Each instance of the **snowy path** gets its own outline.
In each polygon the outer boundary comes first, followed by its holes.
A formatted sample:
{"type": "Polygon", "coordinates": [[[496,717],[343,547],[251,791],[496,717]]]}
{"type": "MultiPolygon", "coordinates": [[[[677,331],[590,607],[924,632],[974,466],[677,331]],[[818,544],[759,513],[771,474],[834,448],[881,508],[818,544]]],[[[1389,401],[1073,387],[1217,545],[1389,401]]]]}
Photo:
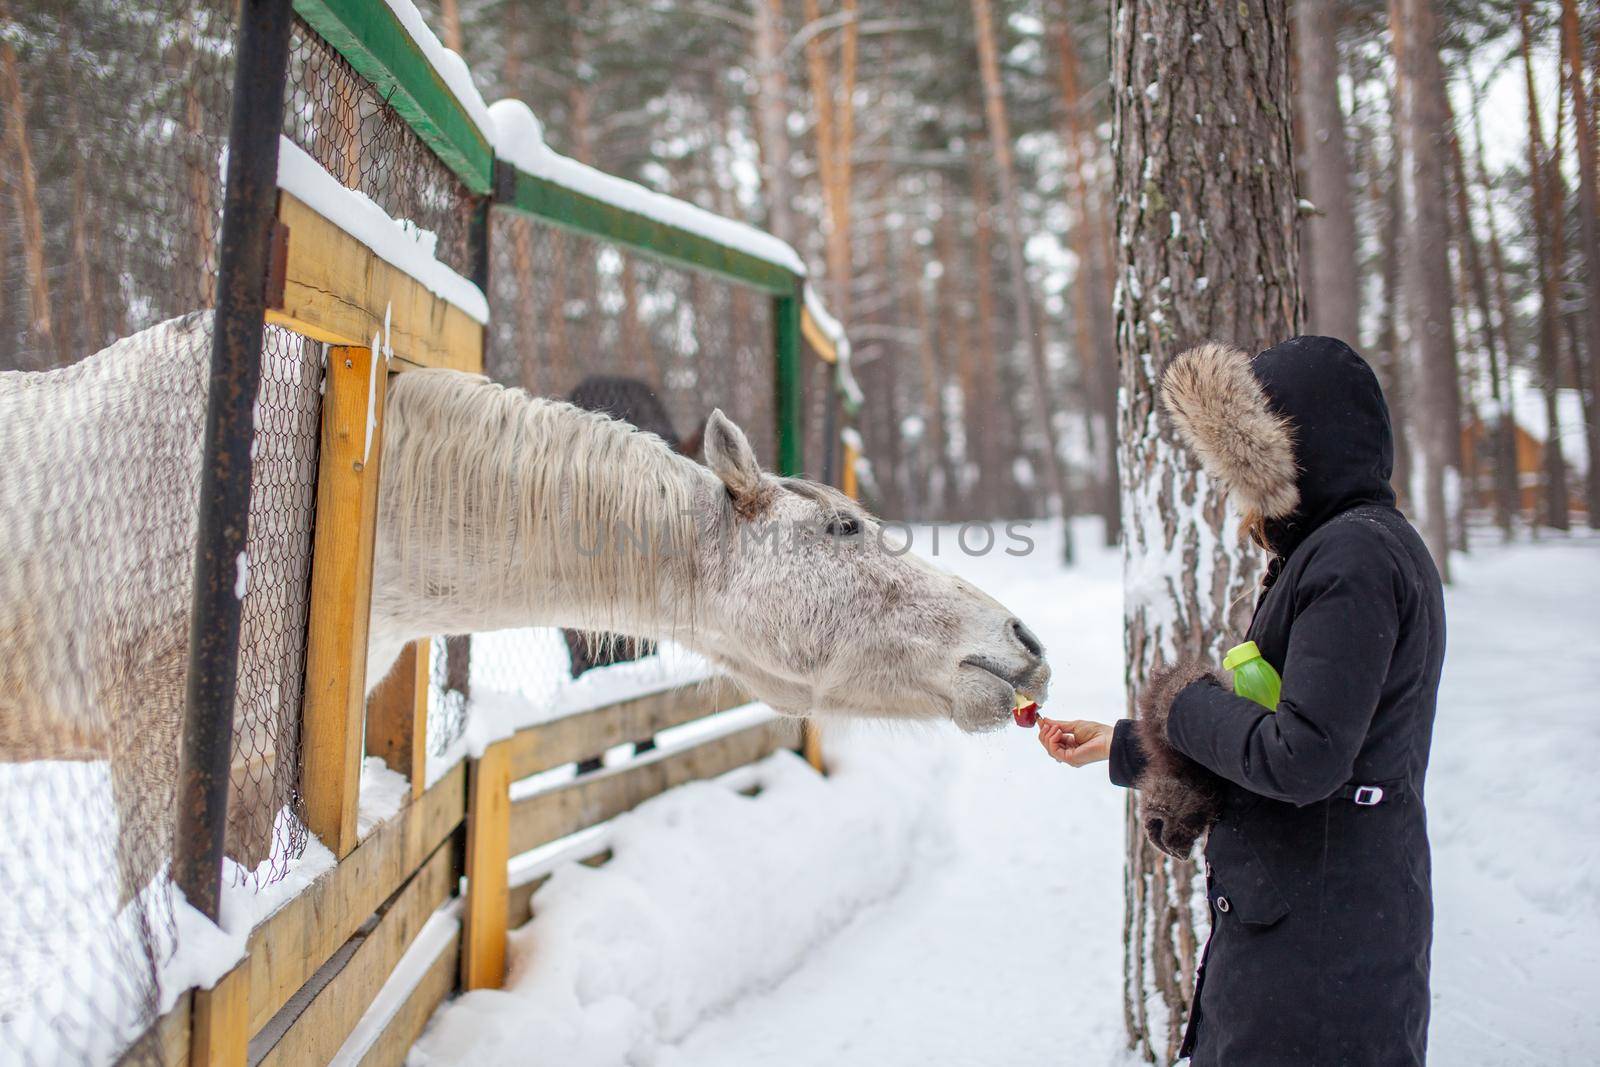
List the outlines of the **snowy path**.
{"type": "MultiPolygon", "coordinates": [[[[1123,793],[1107,784],[1103,767],[1078,773],[1049,761],[1029,732],[1012,729],[994,737],[941,739],[959,752],[946,797],[950,839],[897,896],[864,912],[777,989],[751,997],[700,1028],[680,1048],[682,1064],[697,1067],[952,1065],[1108,1064],[1122,1061],[1121,966],[1123,793]],[[1058,1014],[1069,1005],[1079,1024],[1070,1027],[1058,1014]]],[[[940,562],[977,582],[1022,616],[1045,642],[1054,671],[1049,711],[1057,716],[1118,717],[1121,713],[1121,567],[1116,554],[1096,551],[1070,572],[1056,569],[1057,550],[1043,544],[1034,556],[1020,560],[999,555],[975,559],[940,552],[940,562]]],[[[913,736],[905,744],[908,759],[922,742],[913,736]]]]}
{"type": "MultiPolygon", "coordinates": [[[[722,973],[743,966],[745,975],[683,1017],[634,1028],[630,1039],[604,1053],[582,1037],[564,1062],[672,1067],[1123,1065],[1134,1062],[1122,1051],[1121,966],[1123,795],[1107,784],[1103,766],[1078,773],[1047,761],[1029,734],[1013,730],[976,741],[946,732],[892,734],[892,755],[937,768],[934,785],[920,784],[930,814],[915,832],[933,835],[886,864],[872,893],[851,887],[851,867],[862,865],[861,827],[820,812],[804,842],[811,878],[869,902],[839,922],[813,922],[799,940],[771,923],[803,925],[791,870],[767,887],[777,900],[764,915],[769,943],[730,954],[723,942],[746,932],[736,916],[726,936],[688,919],[699,940],[680,949],[719,957],[722,973]],[[817,855],[839,860],[820,870],[817,855]]],[[[1600,740],[1600,539],[1480,549],[1461,563],[1449,601],[1451,639],[1428,794],[1435,858],[1437,907],[1432,1062],[1453,1065],[1547,1065],[1592,1062],[1600,1032],[1600,820],[1594,819],[1591,782],[1600,740]]],[[[1018,611],[1044,639],[1056,671],[1049,711],[1109,719],[1121,710],[1120,568],[1116,554],[1089,549],[1069,572],[1054,567],[1055,549],[1044,542],[1031,558],[939,556],[1018,611]]],[[[455,1022],[425,1038],[413,1063],[495,1063],[552,1003],[531,979],[520,989],[445,1011],[455,1022]]],[[[828,789],[871,797],[871,782],[847,764],[828,789]]],[[[841,754],[883,747],[882,733],[834,738],[841,754]]],[[[640,864],[639,882],[652,893],[675,888],[663,868],[640,864]]],[[[525,945],[537,957],[559,931],[536,922],[525,945]]],[[[905,804],[905,781],[880,788],[887,808],[905,804]]],[[[606,1002],[576,985],[591,1014],[606,1002]]],[[[886,822],[914,832],[902,812],[886,822]]]]}
{"type": "MultiPolygon", "coordinates": [[[[1573,1064],[1590,1062],[1600,1041],[1600,860],[1600,829],[1589,784],[1600,752],[1600,541],[1484,549],[1462,563],[1450,600],[1450,652],[1428,793],[1436,872],[1435,1014],[1430,1059],[1441,1064],[1573,1064]]],[[[682,1061],[699,1067],[902,1064],[1002,1065],[1123,1063],[1120,995],[1122,804],[1100,767],[1080,775],[1055,766],[1015,734],[970,752],[953,784],[952,854],[891,900],[864,914],[782,985],[705,1024],[680,1047],[682,1061]],[[1025,801],[1035,817],[1018,817],[1025,801]]],[[[1014,599],[1034,578],[1029,563],[950,560],[1027,616],[1048,644],[1058,673],[1050,710],[1098,717],[1115,705],[1120,685],[1119,589],[1114,560],[1102,555],[1066,574],[1029,607],[1014,599]]]]}

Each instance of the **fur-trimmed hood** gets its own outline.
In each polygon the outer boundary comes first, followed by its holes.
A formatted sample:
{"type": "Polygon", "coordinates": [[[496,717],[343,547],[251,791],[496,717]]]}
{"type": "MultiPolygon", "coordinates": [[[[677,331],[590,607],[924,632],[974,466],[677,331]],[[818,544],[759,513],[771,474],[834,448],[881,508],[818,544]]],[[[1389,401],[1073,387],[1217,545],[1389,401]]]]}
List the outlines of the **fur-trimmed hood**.
{"type": "Polygon", "coordinates": [[[1365,503],[1393,505],[1395,498],[1389,482],[1393,467],[1394,445],[1388,410],[1375,374],[1364,360],[1341,340],[1305,335],[1281,343],[1253,357],[1233,346],[1212,340],[1175,357],[1163,375],[1161,393],[1166,410],[1212,476],[1222,482],[1241,509],[1258,511],[1267,521],[1268,541],[1279,555],[1285,555],[1321,523],[1352,506],[1365,503]]]}

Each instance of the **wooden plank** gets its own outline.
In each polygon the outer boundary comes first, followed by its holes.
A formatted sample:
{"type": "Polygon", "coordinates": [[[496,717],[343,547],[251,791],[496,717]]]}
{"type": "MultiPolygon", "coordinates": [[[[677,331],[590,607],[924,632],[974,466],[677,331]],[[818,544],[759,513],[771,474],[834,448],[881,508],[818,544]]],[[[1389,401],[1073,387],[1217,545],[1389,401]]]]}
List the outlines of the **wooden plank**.
{"type": "Polygon", "coordinates": [[[797,743],[799,730],[795,720],[781,719],[757,724],[685,749],[659,752],[621,767],[583,776],[569,784],[516,801],[512,804],[510,849],[512,856],[622,814],[650,797],[688,781],[713,777],[797,743]]]}
{"type": "Polygon", "coordinates": [[[250,970],[250,1033],[260,1031],[277,1012],[461,823],[465,808],[466,766],[457,764],[416,802],[374,831],[341,862],[254,929],[247,944],[247,960],[250,970]]]}
{"type": "Polygon", "coordinates": [[[820,773],[825,773],[820,726],[813,720],[808,719],[803,722],[801,730],[800,752],[809,764],[820,773]]]}
{"type": "Polygon", "coordinates": [[[241,962],[220,979],[212,989],[194,990],[190,1058],[191,1067],[245,1067],[250,1034],[249,1019],[249,967],[241,962]]]}
{"type": "Polygon", "coordinates": [[[607,240],[654,258],[782,296],[793,297],[802,279],[790,269],[689,230],[670,225],[517,169],[504,161],[499,161],[495,198],[498,205],[530,215],[559,228],[607,240]]]}
{"type": "Polygon", "coordinates": [[[427,727],[431,659],[429,639],[422,639],[406,646],[394,667],[368,697],[366,713],[366,753],[383,759],[387,766],[409,778],[412,799],[422,796],[426,781],[427,727]]]}
{"type": "Polygon", "coordinates": [[[808,309],[802,303],[801,320],[801,334],[815,352],[819,358],[830,364],[838,363],[836,344],[825,334],[808,309]]]}
{"type": "Polygon", "coordinates": [[[719,676],[703,684],[672,687],[601,708],[564,717],[521,730],[508,741],[511,777],[513,781],[544,770],[598,755],[619,744],[646,739],[667,728],[748,703],[750,698],[731,680],[719,676]]]}
{"type": "Polygon", "coordinates": [[[392,9],[380,0],[294,0],[294,11],[369,82],[379,97],[389,102],[407,124],[473,193],[483,194],[489,192],[493,169],[492,150],[486,137],[463,104],[414,41],[392,9]]]}
{"type": "Polygon", "coordinates": [[[499,988],[504,981],[507,931],[510,800],[510,743],[502,742],[490,746],[481,758],[474,761],[469,773],[469,798],[467,814],[466,897],[463,918],[463,948],[461,956],[461,985],[464,990],[499,988]]]}
{"type": "Polygon", "coordinates": [[[257,1063],[261,1067],[287,1067],[328,1062],[351,1033],[392,970],[430,915],[450,896],[456,882],[455,872],[456,854],[451,841],[444,842],[382,910],[374,928],[362,938],[340,971],[310,998],[303,1010],[271,1048],[263,1051],[257,1063]]]}
{"type": "Polygon", "coordinates": [[[335,347],[328,354],[318,477],[302,734],[303,753],[302,782],[307,827],[340,859],[355,847],[365,696],[367,638],[386,376],[382,356],[365,347],[335,347]]]}
{"type": "Polygon", "coordinates": [[[187,991],[178,996],[172,1009],[161,1016],[116,1059],[117,1067],[149,1067],[153,1063],[163,1067],[186,1067],[190,1059],[193,992],[187,991]]]}
{"type": "Polygon", "coordinates": [[[410,1050],[438,1007],[453,990],[458,975],[461,935],[458,929],[378,1036],[362,1055],[357,1067],[400,1067],[405,1063],[410,1050]]]}
{"type": "Polygon", "coordinates": [[[266,319],[317,340],[338,345],[371,345],[374,335],[384,330],[387,314],[389,345],[403,363],[482,372],[484,327],[458,307],[439,297],[409,275],[375,256],[366,246],[288,192],[279,191],[278,218],[289,230],[282,306],[267,309],[266,319]]]}

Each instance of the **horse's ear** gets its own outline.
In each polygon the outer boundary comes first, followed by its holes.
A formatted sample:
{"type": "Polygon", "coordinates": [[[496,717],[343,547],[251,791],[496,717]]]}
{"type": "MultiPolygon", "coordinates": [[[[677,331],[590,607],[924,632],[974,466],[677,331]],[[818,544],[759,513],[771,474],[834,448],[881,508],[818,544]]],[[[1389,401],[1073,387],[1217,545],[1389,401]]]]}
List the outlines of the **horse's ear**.
{"type": "Polygon", "coordinates": [[[727,487],[736,499],[756,497],[760,492],[761,468],[743,431],[718,409],[713,410],[705,425],[703,444],[706,464],[727,487]]]}

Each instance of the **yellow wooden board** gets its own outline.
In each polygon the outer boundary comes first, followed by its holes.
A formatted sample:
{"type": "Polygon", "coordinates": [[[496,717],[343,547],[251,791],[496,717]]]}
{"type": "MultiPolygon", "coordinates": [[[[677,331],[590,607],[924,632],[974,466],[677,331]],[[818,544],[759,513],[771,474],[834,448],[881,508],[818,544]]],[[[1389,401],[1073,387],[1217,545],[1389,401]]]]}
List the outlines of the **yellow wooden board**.
{"type": "Polygon", "coordinates": [[[457,306],[441,299],[413,278],[374,255],[368,248],[288,192],[279,191],[278,218],[288,229],[288,249],[282,305],[267,310],[266,319],[327,343],[339,345],[371,345],[374,334],[383,331],[387,313],[390,345],[396,356],[410,365],[451,368],[478,373],[483,369],[484,328],[457,306]]]}
{"type": "Polygon", "coordinates": [[[837,353],[835,343],[825,334],[807,309],[802,306],[801,323],[801,334],[821,359],[831,364],[837,362],[837,353]]]}
{"type": "Polygon", "coordinates": [[[446,840],[384,908],[375,926],[361,939],[340,970],[307,1001],[302,1011],[258,1062],[258,1067],[297,1067],[304,1064],[327,1064],[356,1026],[389,975],[428,918],[450,895],[455,882],[456,854],[451,842],[446,840]]]}
{"type": "Polygon", "coordinates": [[[672,687],[595,710],[568,716],[521,730],[508,741],[511,779],[515,780],[567,763],[598,756],[613,746],[648,739],[662,730],[750,702],[748,697],[730,680],[719,677],[702,684],[672,687]]]}
{"type": "Polygon", "coordinates": [[[357,1067],[400,1067],[405,1063],[410,1050],[438,1007],[453,990],[457,979],[460,936],[459,931],[448,942],[377,1037],[362,1055],[357,1067]]]}
{"type": "Polygon", "coordinates": [[[160,1067],[180,1067],[189,1063],[191,1043],[193,992],[179,994],[173,1008],[157,1019],[141,1039],[124,1052],[117,1061],[118,1067],[150,1067],[152,1062],[160,1067]]]}
{"type": "Polygon", "coordinates": [[[321,433],[302,728],[303,762],[301,780],[308,828],[338,857],[346,856],[355,845],[365,697],[367,640],[386,378],[383,357],[364,347],[335,347],[329,350],[321,433]]]}
{"type": "Polygon", "coordinates": [[[250,1030],[248,1025],[249,991],[249,970],[242,962],[221,978],[211,990],[194,990],[190,1058],[191,1067],[246,1067],[250,1030]]]}
{"type": "Polygon", "coordinates": [[[650,797],[688,781],[709,778],[760,759],[781,748],[794,746],[798,741],[799,725],[794,719],[782,719],[761,723],[681,750],[659,753],[617,768],[581,776],[570,784],[522,799],[512,805],[510,852],[512,856],[622,814],[650,797]]]}
{"type": "Polygon", "coordinates": [[[461,961],[461,986],[466,990],[501,987],[504,978],[506,953],[510,799],[509,744],[504,741],[490,746],[470,769],[466,861],[467,893],[463,916],[463,947],[461,961]]]}
{"type": "Polygon", "coordinates": [[[338,866],[326,872],[252,931],[247,944],[247,961],[250,971],[250,1031],[253,1035],[268,1023],[275,1014],[437,848],[460,825],[465,807],[466,766],[457,764],[421,797],[364,839],[338,866]]]}
{"type": "Polygon", "coordinates": [[[381,758],[389,768],[406,776],[411,784],[411,797],[420,797],[425,785],[427,753],[427,719],[430,688],[430,640],[425,638],[408,644],[390,672],[376,687],[367,700],[365,750],[367,755],[381,758]]]}

